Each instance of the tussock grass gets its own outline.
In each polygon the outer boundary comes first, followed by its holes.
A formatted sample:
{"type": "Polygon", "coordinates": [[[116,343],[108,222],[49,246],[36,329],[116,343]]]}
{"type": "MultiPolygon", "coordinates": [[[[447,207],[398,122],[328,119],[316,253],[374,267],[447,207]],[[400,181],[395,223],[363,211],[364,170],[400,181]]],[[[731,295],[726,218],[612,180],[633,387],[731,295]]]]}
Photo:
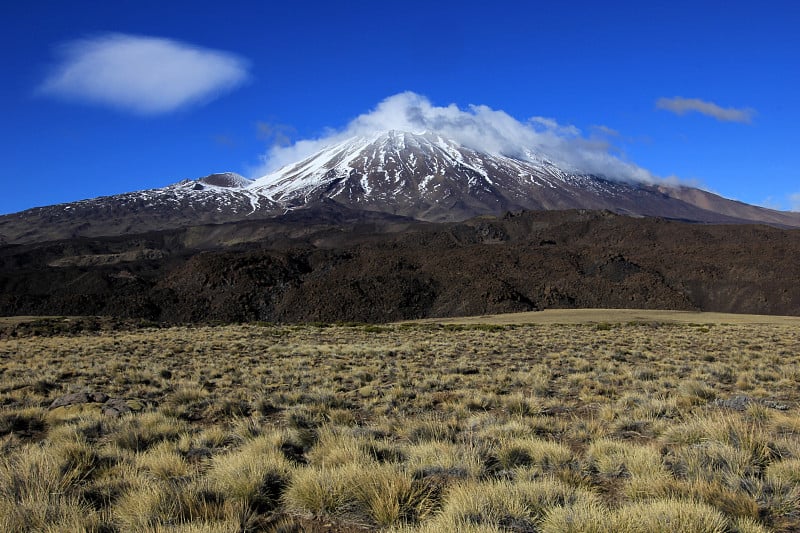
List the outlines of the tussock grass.
{"type": "Polygon", "coordinates": [[[422,483],[418,482],[401,466],[384,464],[368,471],[361,470],[361,474],[352,480],[356,501],[371,522],[379,526],[388,526],[404,522],[415,522],[429,514],[435,503],[430,498],[431,490],[422,483]]]}
{"type": "Polygon", "coordinates": [[[120,422],[118,430],[114,433],[113,440],[114,444],[120,448],[137,452],[143,451],[157,443],[169,440],[175,440],[186,430],[186,426],[178,420],[157,412],[151,412],[138,415],[128,415],[120,422]]]}
{"type": "Polygon", "coordinates": [[[542,533],[606,533],[615,530],[616,525],[614,522],[612,513],[606,508],[592,501],[583,501],[570,505],[560,505],[549,507],[540,526],[542,533]]]}
{"type": "Polygon", "coordinates": [[[336,529],[343,531],[566,531],[583,532],[716,531],[752,533],[800,531],[800,329],[784,324],[673,324],[636,321],[617,323],[605,320],[599,325],[438,326],[429,324],[289,326],[264,325],[113,331],[56,337],[32,337],[0,340],[0,531],[291,531],[336,529]],[[95,390],[142,407],[136,412],[113,418],[95,403],[48,410],[49,403],[65,393],[95,390]]]}
{"type": "Polygon", "coordinates": [[[502,527],[526,530],[534,530],[543,519],[548,509],[558,506],[573,505],[577,503],[596,503],[600,500],[596,495],[583,489],[574,487],[552,478],[545,478],[534,481],[522,481],[518,482],[502,480],[487,482],[469,482],[456,485],[444,495],[442,510],[436,521],[448,527],[455,527],[459,524],[470,523],[481,525],[498,525],[502,527]]]}
{"type": "Polygon", "coordinates": [[[636,503],[622,507],[615,512],[612,520],[613,530],[621,533],[634,532],[669,533],[679,531],[689,531],[697,533],[726,533],[730,529],[729,522],[724,515],[709,505],[688,500],[680,500],[664,499],[662,500],[636,503]]]}
{"type": "Polygon", "coordinates": [[[160,444],[156,445],[142,453],[135,456],[134,463],[138,469],[146,472],[156,478],[162,480],[168,480],[187,476],[190,472],[189,466],[185,458],[176,448],[174,443],[170,442],[163,442],[160,444]]]}
{"type": "Polygon", "coordinates": [[[311,467],[295,473],[284,495],[284,503],[290,512],[315,516],[343,516],[356,523],[368,526],[388,526],[417,520],[430,513],[434,503],[430,496],[432,491],[422,483],[414,479],[408,471],[399,465],[375,464],[367,468],[355,463],[331,467],[311,467]]]}
{"type": "Polygon", "coordinates": [[[791,483],[800,485],[800,458],[793,458],[774,462],[767,467],[765,474],[766,479],[771,481],[791,483]]]}
{"type": "Polygon", "coordinates": [[[574,460],[572,450],[563,444],[534,437],[535,438],[514,438],[502,441],[498,445],[497,458],[501,467],[505,469],[511,469],[519,467],[525,467],[542,474],[549,473],[569,466],[574,460]]]}
{"type": "Polygon", "coordinates": [[[269,435],[258,437],[248,442],[235,452],[218,455],[212,459],[207,474],[211,487],[218,493],[227,499],[239,502],[247,507],[260,512],[270,511],[277,507],[281,496],[288,482],[292,467],[288,459],[281,453],[274,436],[269,435]]]}
{"type": "Polygon", "coordinates": [[[333,468],[311,467],[300,469],[294,472],[287,489],[283,496],[283,500],[287,511],[302,514],[309,514],[315,516],[339,515],[351,512],[355,506],[355,496],[350,486],[354,477],[363,472],[357,465],[350,465],[333,468]]]}
{"type": "Polygon", "coordinates": [[[27,445],[12,456],[0,459],[0,531],[11,531],[78,530],[95,527],[98,521],[97,513],[71,488],[81,477],[81,469],[76,468],[50,450],[36,445],[27,445]]]}
{"type": "Polygon", "coordinates": [[[487,458],[489,451],[486,447],[466,442],[459,443],[441,442],[428,442],[407,446],[404,450],[406,457],[406,463],[415,473],[417,477],[449,480],[454,479],[477,479],[482,477],[486,474],[487,458]]]}

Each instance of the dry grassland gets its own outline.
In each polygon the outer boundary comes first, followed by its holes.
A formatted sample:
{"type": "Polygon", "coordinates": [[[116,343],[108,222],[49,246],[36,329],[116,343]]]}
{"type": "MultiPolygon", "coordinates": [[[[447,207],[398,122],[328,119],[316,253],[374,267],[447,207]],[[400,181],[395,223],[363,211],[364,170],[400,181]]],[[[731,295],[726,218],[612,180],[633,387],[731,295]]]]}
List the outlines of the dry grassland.
{"type": "Polygon", "coordinates": [[[576,324],[631,323],[635,322],[650,323],[683,324],[723,324],[732,325],[737,324],[752,325],[756,324],[777,325],[792,325],[800,328],[800,317],[792,316],[780,316],[688,311],[621,309],[549,309],[540,311],[466,317],[424,319],[407,322],[425,324],[492,324],[497,325],[554,324],[576,324]]]}
{"type": "Polygon", "coordinates": [[[18,338],[0,340],[0,531],[193,532],[273,531],[534,532],[753,532],[800,531],[800,328],[790,323],[671,323],[653,320],[618,323],[607,313],[596,324],[427,324],[308,326],[259,325],[157,329],[18,338]],[[96,402],[49,409],[52,400],[73,392],[102,392],[125,403],[132,412],[115,417],[96,402]]]}

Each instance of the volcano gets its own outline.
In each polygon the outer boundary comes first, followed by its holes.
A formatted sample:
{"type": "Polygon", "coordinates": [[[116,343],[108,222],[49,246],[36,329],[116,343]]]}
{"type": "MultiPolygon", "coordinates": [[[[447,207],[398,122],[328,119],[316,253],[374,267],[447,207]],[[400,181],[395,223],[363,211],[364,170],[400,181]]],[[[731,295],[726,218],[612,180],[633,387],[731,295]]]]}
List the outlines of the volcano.
{"type": "Polygon", "coordinates": [[[254,181],[250,189],[290,209],[312,206],[325,198],[350,208],[384,212],[432,222],[458,221],[482,215],[499,215],[506,211],[583,209],[611,211],[620,214],[658,217],[708,223],[756,222],[791,227],[800,226],[800,214],[770,210],[726,199],[700,189],[655,182],[646,183],[584,173],[563,166],[531,150],[510,154],[488,153],[472,149],[431,132],[416,133],[393,130],[351,138],[326,148],[310,157],[254,181]]]}
{"type": "Polygon", "coordinates": [[[82,237],[111,236],[277,217],[299,209],[307,211],[306,221],[321,207],[390,215],[430,222],[454,222],[485,215],[500,215],[508,211],[581,209],[604,210],[629,216],[652,217],[703,223],[761,223],[782,227],[800,227],[800,213],[781,212],[730,200],[700,189],[658,182],[635,181],[579,172],[530,149],[515,153],[490,153],[465,146],[434,132],[413,132],[392,130],[341,140],[306,158],[252,181],[233,173],[214,174],[195,180],[185,180],[167,187],[38,208],[0,217],[0,244],[28,243],[82,237]]]}

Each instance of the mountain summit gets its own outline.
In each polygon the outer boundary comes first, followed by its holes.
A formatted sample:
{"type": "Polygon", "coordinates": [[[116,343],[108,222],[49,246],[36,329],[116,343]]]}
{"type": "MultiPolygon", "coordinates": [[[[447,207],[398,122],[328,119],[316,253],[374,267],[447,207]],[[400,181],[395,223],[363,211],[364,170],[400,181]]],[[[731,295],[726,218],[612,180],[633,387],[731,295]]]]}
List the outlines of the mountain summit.
{"type": "Polygon", "coordinates": [[[340,206],[349,211],[383,213],[434,222],[458,221],[482,215],[498,215],[507,211],[580,209],[605,210],[636,216],[652,216],[706,223],[764,223],[787,227],[800,227],[800,213],[781,212],[732,201],[696,188],[620,180],[567,169],[531,150],[509,155],[475,150],[433,132],[414,132],[391,130],[343,140],[299,161],[253,181],[233,173],[214,174],[195,180],[186,180],[167,187],[33,209],[0,217],[0,243],[23,243],[86,236],[116,235],[269,218],[300,209],[309,211],[340,206]]]}
{"type": "Polygon", "coordinates": [[[789,226],[800,226],[800,214],[779,212],[732,201],[695,188],[619,180],[562,168],[548,158],[529,150],[511,156],[477,151],[431,132],[417,133],[393,130],[348,139],[328,147],[301,161],[284,167],[255,181],[249,188],[288,208],[311,206],[325,198],[351,208],[385,212],[430,221],[457,221],[476,216],[518,210],[604,209],[623,214],[642,216],[655,216],[701,222],[759,222],[789,226]]]}
{"type": "MultiPolygon", "coordinates": [[[[554,209],[576,207],[575,202],[562,197],[565,184],[589,186],[589,180],[565,172],[549,161],[529,154],[518,159],[479,152],[430,132],[415,133],[392,130],[362,137],[355,137],[329,147],[296,164],[289,165],[254,182],[253,189],[288,207],[308,205],[325,198],[352,208],[382,211],[430,221],[453,221],[483,214],[494,214],[516,209],[554,209]],[[531,191],[538,188],[550,193],[532,196],[531,191]]],[[[613,182],[606,182],[608,188],[613,188],[613,182]]]]}

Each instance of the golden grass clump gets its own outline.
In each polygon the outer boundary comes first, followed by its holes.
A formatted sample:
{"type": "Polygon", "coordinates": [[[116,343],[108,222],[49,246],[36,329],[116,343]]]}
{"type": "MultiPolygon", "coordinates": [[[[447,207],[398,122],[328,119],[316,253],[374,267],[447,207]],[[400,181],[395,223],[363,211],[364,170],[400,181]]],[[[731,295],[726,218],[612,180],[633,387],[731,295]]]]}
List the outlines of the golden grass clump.
{"type": "Polygon", "coordinates": [[[583,501],[570,505],[559,505],[548,508],[539,528],[543,533],[609,533],[616,530],[612,514],[606,507],[590,501],[583,501]]]}
{"type": "Polygon", "coordinates": [[[460,483],[445,493],[441,513],[436,519],[438,523],[454,528],[459,524],[470,523],[520,529],[533,529],[542,521],[548,509],[557,506],[572,505],[578,502],[598,503],[599,499],[595,494],[584,489],[568,485],[554,478],[544,478],[533,481],[522,481],[518,482],[502,480],[487,482],[472,482],[460,483]]]}
{"type": "Polygon", "coordinates": [[[712,506],[706,504],[688,500],[661,499],[656,501],[639,502],[622,507],[615,512],[612,519],[612,530],[621,533],[638,533],[642,532],[659,533],[669,533],[680,531],[699,533],[727,533],[730,528],[728,519],[712,506]]]}
{"type": "Polygon", "coordinates": [[[159,442],[177,440],[181,433],[186,431],[186,425],[179,420],[158,412],[151,412],[138,415],[128,415],[120,422],[120,429],[113,435],[113,443],[121,449],[137,452],[143,451],[159,442]]]}
{"type": "Polygon", "coordinates": [[[81,470],[65,462],[48,448],[37,445],[26,445],[11,457],[0,458],[0,531],[32,531],[55,530],[79,530],[85,527],[94,527],[98,521],[97,513],[73,489],[73,485],[81,478],[81,470]]]}
{"type": "Polygon", "coordinates": [[[295,470],[283,495],[283,500],[286,510],[291,513],[308,514],[319,517],[330,515],[338,515],[345,514],[351,511],[355,505],[355,498],[350,486],[353,478],[362,472],[356,464],[332,468],[312,467],[295,470]]]}
{"type": "Polygon", "coordinates": [[[260,512],[265,512],[275,509],[288,482],[293,468],[289,461],[282,453],[271,436],[260,436],[248,442],[240,448],[229,453],[215,456],[210,463],[207,477],[212,488],[226,499],[240,502],[247,507],[260,512]]]}
{"type": "Polygon", "coordinates": [[[407,457],[406,463],[416,476],[423,478],[428,477],[454,479],[478,479],[486,474],[488,449],[469,442],[456,443],[446,442],[426,442],[407,446],[403,450],[407,457]]]}
{"type": "Polygon", "coordinates": [[[135,456],[135,464],[138,469],[147,473],[158,479],[165,480],[184,477],[190,474],[190,468],[184,456],[176,448],[175,443],[166,441],[158,444],[135,456]]]}
{"type": "Polygon", "coordinates": [[[601,439],[591,444],[586,455],[586,468],[604,477],[621,479],[622,491],[628,500],[632,501],[652,499],[658,497],[669,497],[676,489],[675,479],[666,468],[658,451],[651,446],[644,446],[607,439],[601,439]]]}
{"type": "Polygon", "coordinates": [[[388,526],[416,520],[429,513],[434,504],[429,497],[430,491],[425,485],[417,481],[403,468],[397,465],[385,464],[376,465],[366,468],[354,463],[328,468],[312,467],[296,472],[283,496],[288,511],[313,516],[327,516],[346,517],[359,524],[381,526],[388,526]]]}
{"type": "Polygon", "coordinates": [[[500,466],[505,469],[511,469],[522,467],[544,474],[552,472],[569,466],[574,460],[573,451],[563,444],[556,442],[533,437],[534,438],[513,438],[504,440],[500,442],[496,453],[500,466]]]}

